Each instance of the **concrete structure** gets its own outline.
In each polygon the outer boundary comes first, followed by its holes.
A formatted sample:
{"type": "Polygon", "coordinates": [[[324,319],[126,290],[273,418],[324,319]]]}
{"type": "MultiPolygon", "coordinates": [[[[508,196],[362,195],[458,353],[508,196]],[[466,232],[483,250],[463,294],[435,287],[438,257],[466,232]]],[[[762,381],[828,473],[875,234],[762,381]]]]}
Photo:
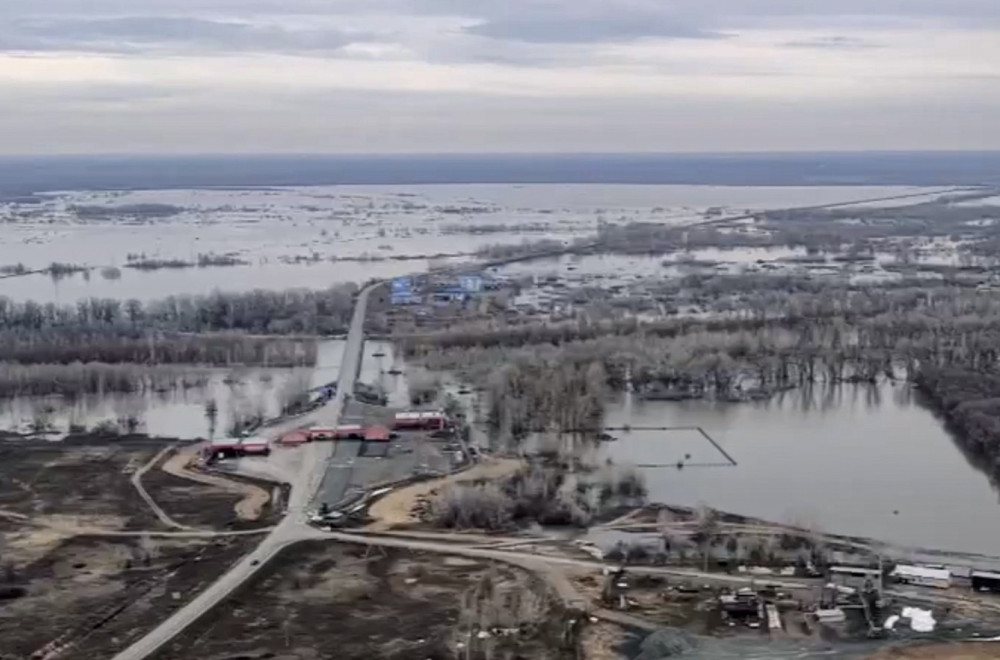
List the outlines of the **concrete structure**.
{"type": "Polygon", "coordinates": [[[947,569],[939,568],[931,568],[923,566],[899,564],[895,567],[890,576],[901,583],[945,589],[951,588],[951,574],[947,569]]]}

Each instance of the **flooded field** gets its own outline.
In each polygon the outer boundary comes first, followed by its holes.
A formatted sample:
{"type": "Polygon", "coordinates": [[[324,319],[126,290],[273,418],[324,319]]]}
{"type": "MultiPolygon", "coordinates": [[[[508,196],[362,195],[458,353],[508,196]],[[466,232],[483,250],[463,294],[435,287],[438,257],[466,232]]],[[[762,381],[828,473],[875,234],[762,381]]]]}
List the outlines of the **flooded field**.
{"type": "MultiPolygon", "coordinates": [[[[61,397],[21,397],[0,402],[0,430],[29,431],[32,424],[41,416],[56,430],[65,432],[71,424],[90,428],[101,422],[133,417],[141,422],[141,429],[152,436],[190,438],[225,435],[235,414],[262,410],[266,418],[280,414],[280,395],[293,379],[306,379],[314,388],[337,380],[344,346],[344,340],[324,340],[318,342],[317,363],[314,368],[294,369],[192,369],[192,374],[204,375],[205,383],[200,386],[140,394],[108,394],[90,395],[71,400],[61,397]],[[214,425],[205,409],[211,400],[215,403],[217,410],[214,425]]],[[[390,406],[407,407],[409,397],[405,374],[388,374],[395,363],[391,342],[368,341],[365,346],[359,382],[380,387],[386,394],[390,406]]]]}
{"type": "Polygon", "coordinates": [[[16,300],[69,303],[84,297],[153,299],[174,295],[300,287],[320,289],[339,283],[418,272],[489,245],[544,239],[567,240],[593,234],[599,222],[647,221],[668,223],[698,220],[710,213],[740,214],[747,211],[858,200],[920,191],[910,187],[748,187],[597,185],[506,185],[340,186],[268,189],[220,189],[52,193],[39,204],[0,204],[0,220],[6,223],[0,238],[0,267],[21,264],[29,271],[44,269],[54,262],[83,265],[91,269],[56,279],[41,273],[0,279],[0,295],[16,300]],[[180,261],[195,265],[202,255],[227,255],[240,265],[138,269],[128,266],[142,260],[180,261]]]}
{"type": "Polygon", "coordinates": [[[876,387],[846,386],[793,391],[762,404],[642,401],[628,395],[607,409],[608,426],[702,427],[739,465],[702,467],[696,463],[718,463],[714,449],[691,432],[655,431],[614,432],[620,439],[604,446],[615,461],[663,467],[644,467],[651,500],[683,505],[705,504],[725,511],[811,526],[833,533],[867,536],[905,545],[995,554],[1000,544],[1000,510],[997,493],[984,474],[971,465],[935,416],[921,405],[909,386],[888,384],[876,387]],[[691,464],[679,470],[677,462],[691,464]]]}

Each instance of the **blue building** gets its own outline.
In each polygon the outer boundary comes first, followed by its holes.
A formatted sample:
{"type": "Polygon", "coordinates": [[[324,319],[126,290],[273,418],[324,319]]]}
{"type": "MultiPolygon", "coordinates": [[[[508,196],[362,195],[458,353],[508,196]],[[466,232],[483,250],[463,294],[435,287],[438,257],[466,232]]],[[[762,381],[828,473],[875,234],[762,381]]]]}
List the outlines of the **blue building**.
{"type": "Polygon", "coordinates": [[[420,304],[422,301],[422,297],[414,285],[413,279],[409,277],[401,277],[393,280],[391,284],[390,300],[392,305],[401,305],[420,304]]]}

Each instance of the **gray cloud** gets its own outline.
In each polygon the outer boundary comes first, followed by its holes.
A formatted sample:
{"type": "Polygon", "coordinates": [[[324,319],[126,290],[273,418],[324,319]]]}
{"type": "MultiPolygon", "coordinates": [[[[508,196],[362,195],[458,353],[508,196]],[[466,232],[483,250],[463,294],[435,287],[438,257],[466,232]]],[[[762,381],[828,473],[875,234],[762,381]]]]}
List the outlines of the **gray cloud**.
{"type": "MultiPolygon", "coordinates": [[[[430,57],[442,52],[454,62],[468,49],[467,60],[543,65],[564,60],[555,52],[508,47],[500,51],[500,44],[567,47],[650,38],[695,39],[716,38],[748,28],[773,25],[792,30],[797,25],[824,26],[839,35],[825,40],[791,41],[788,46],[803,48],[865,48],[849,31],[857,27],[890,25],[928,18],[946,25],[974,28],[1000,24],[1000,3],[995,0],[840,0],[833,2],[794,0],[507,0],[498,3],[479,0],[141,0],[87,0],[87,16],[80,16],[79,0],[0,0],[0,50],[130,52],[157,50],[236,51],[336,53],[341,47],[369,36],[325,27],[290,27],[277,21],[282,17],[319,17],[326,24],[340,16],[346,22],[374,14],[395,18],[401,33],[408,32],[407,17],[461,17],[469,23],[465,30],[447,30],[418,39],[413,49],[430,57]],[[138,5],[146,15],[134,17],[138,5]]],[[[406,37],[391,33],[384,39],[405,41],[406,37]]]]}
{"type": "MultiPolygon", "coordinates": [[[[985,17],[1000,18],[1000,4],[993,0],[840,0],[833,2],[798,0],[507,0],[503,2],[485,2],[481,0],[143,0],[140,5],[132,0],[86,0],[86,10],[88,15],[120,15],[134,13],[138,5],[147,13],[166,13],[174,15],[186,15],[196,12],[230,13],[234,15],[248,15],[256,13],[313,14],[351,14],[363,12],[458,15],[487,19],[505,15],[530,15],[564,10],[569,17],[577,11],[606,14],[659,11],[664,14],[711,17],[756,15],[763,16],[891,16],[914,17],[985,17]]],[[[49,15],[79,15],[81,6],[80,0],[4,0],[0,5],[0,16],[49,15]]]]}
{"type": "Polygon", "coordinates": [[[722,35],[698,28],[674,17],[660,13],[635,12],[631,14],[624,12],[597,13],[586,15],[570,11],[559,16],[521,16],[490,19],[469,28],[466,32],[492,38],[533,43],[579,43],[629,40],[645,37],[676,38],[715,38],[722,35]]]}
{"type": "Polygon", "coordinates": [[[274,52],[297,51],[331,52],[353,42],[368,39],[368,35],[347,33],[329,29],[290,29],[276,25],[227,20],[154,16],[87,19],[83,18],[42,18],[16,20],[0,26],[0,50],[15,51],[75,51],[127,53],[154,50],[237,51],[265,51],[274,52]]]}
{"type": "Polygon", "coordinates": [[[782,44],[787,47],[798,48],[860,50],[881,48],[881,45],[864,39],[854,37],[839,35],[792,41],[782,44]]]}

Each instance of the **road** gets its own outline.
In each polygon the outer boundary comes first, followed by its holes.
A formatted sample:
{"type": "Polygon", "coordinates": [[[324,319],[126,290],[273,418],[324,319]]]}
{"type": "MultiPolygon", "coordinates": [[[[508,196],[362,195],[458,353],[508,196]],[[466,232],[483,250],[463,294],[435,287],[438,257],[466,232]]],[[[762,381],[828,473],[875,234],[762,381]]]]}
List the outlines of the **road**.
{"type": "MultiPolygon", "coordinates": [[[[308,443],[298,449],[304,453],[302,467],[292,483],[287,515],[261,542],[255,550],[243,558],[204,591],[143,637],[115,656],[113,660],[141,660],[150,656],[212,608],[217,605],[249,579],[282,549],[294,543],[311,538],[327,538],[326,534],[317,531],[307,525],[307,511],[323,479],[334,450],[334,443],[308,443]]],[[[280,433],[300,426],[312,419],[323,425],[336,425],[343,411],[346,393],[352,392],[360,363],[364,338],[364,324],[369,295],[378,284],[366,288],[360,293],[356,302],[340,368],[337,393],[332,401],[306,418],[291,420],[268,430],[269,433],[280,433]]]]}
{"type": "MultiPolygon", "coordinates": [[[[347,543],[385,547],[389,547],[499,561],[522,566],[535,571],[543,571],[549,567],[570,567],[601,571],[610,564],[601,561],[564,556],[498,549],[486,547],[473,547],[460,545],[454,542],[457,535],[447,533],[440,535],[443,540],[431,540],[432,534],[421,534],[419,538],[411,538],[404,532],[387,535],[378,533],[356,534],[340,532],[322,533],[322,538],[347,543]]],[[[630,565],[627,571],[637,574],[659,575],[711,583],[749,585],[766,583],[782,589],[792,590],[813,589],[818,584],[816,580],[792,580],[770,576],[734,575],[704,572],[699,570],[667,567],[630,565]]],[[[468,539],[473,541],[477,538],[470,535],[468,539]]]]}
{"type": "MultiPolygon", "coordinates": [[[[242,559],[204,591],[143,637],[115,656],[113,660],[142,660],[150,656],[236,590],[283,549],[302,540],[316,538],[494,559],[541,570],[553,565],[599,569],[604,566],[600,562],[484,548],[468,548],[438,541],[387,537],[376,537],[320,532],[307,525],[307,511],[319,491],[328,472],[331,481],[338,481],[337,471],[350,472],[353,463],[348,455],[342,464],[331,464],[336,443],[309,443],[299,448],[303,453],[302,467],[294,476],[287,515],[261,542],[255,550],[242,559]]],[[[306,416],[291,419],[266,431],[276,435],[313,423],[331,427],[338,423],[344,408],[346,394],[353,391],[362,356],[365,317],[369,295],[379,283],[367,287],[358,295],[341,363],[336,396],[328,405],[306,416]]],[[[719,575],[665,568],[632,568],[633,572],[644,572],[709,581],[719,579],[719,575]]],[[[725,223],[754,215],[716,219],[695,223],[691,226],[725,223]]],[[[802,583],[768,581],[782,588],[805,588],[802,583]]],[[[752,582],[753,578],[726,576],[724,582],[752,582]]],[[[855,201],[806,208],[828,208],[860,203],[855,201]]],[[[521,256],[513,260],[533,259],[540,255],[521,256]]],[[[154,512],[159,508],[151,502],[154,512]]]]}
{"type": "Polygon", "coordinates": [[[776,215],[782,213],[790,213],[832,209],[858,205],[889,201],[904,200],[919,197],[927,197],[931,195],[944,195],[962,192],[968,189],[959,187],[950,187],[945,189],[863,199],[783,209],[766,210],[749,213],[703,220],[678,226],[694,228],[715,225],[722,225],[732,222],[750,219],[763,215],[776,215]]]}
{"type": "Polygon", "coordinates": [[[143,476],[151,469],[168,453],[177,447],[176,443],[165,448],[154,456],[151,460],[136,471],[132,476],[131,481],[134,487],[140,496],[150,508],[161,522],[165,526],[181,530],[192,530],[192,528],[182,524],[172,519],[156,502],[149,494],[144,487],[142,483],[143,476]]]}

